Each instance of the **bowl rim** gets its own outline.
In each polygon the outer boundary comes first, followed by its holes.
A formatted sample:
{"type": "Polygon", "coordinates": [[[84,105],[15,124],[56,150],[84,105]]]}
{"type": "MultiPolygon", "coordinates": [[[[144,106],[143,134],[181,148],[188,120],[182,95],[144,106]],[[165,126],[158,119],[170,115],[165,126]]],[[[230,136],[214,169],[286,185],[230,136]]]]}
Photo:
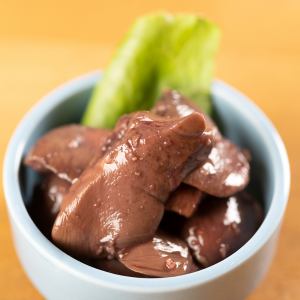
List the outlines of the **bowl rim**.
{"type": "Polygon", "coordinates": [[[277,161],[274,165],[274,189],[270,207],[261,226],[250,240],[231,256],[212,266],[197,272],[176,277],[162,278],[135,278],[118,275],[99,270],[80,262],[66,254],[45,238],[32,221],[27,212],[22,198],[18,180],[18,172],[25,144],[35,127],[36,122],[41,121],[48,112],[71,95],[95,85],[101,76],[101,72],[97,71],[76,78],[61,85],[45,96],[25,115],[15,130],[8,145],[4,159],[3,178],[4,193],[10,219],[30,244],[42,256],[58,268],[90,283],[100,286],[109,287],[122,291],[150,293],[168,292],[191,288],[211,281],[232,271],[249,259],[265,245],[280,225],[288,200],[290,185],[290,168],[287,153],[283,142],[274,126],[262,111],[244,95],[229,85],[219,80],[213,82],[212,94],[224,98],[228,101],[235,104],[236,109],[243,113],[254,126],[263,135],[265,143],[270,151],[272,161],[277,161]]]}

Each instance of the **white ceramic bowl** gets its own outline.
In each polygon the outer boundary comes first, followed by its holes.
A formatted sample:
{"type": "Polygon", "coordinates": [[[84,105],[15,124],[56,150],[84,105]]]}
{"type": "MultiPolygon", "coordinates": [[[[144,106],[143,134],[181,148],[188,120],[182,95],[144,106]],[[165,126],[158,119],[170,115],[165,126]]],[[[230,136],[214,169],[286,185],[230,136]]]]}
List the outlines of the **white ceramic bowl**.
{"type": "Polygon", "coordinates": [[[218,119],[226,135],[242,146],[249,148],[253,154],[252,173],[252,184],[258,196],[263,199],[266,211],[265,220],[253,237],[238,251],[224,260],[204,270],[178,277],[158,279],[146,279],[125,277],[98,270],[82,263],[65,254],[42,235],[30,218],[26,210],[35,177],[32,171],[21,167],[22,158],[32,144],[46,131],[61,124],[79,120],[93,87],[100,77],[100,73],[94,73],[76,79],[61,86],[42,99],[24,118],[14,133],[7,150],[4,165],[4,188],[16,251],[27,274],[39,291],[48,299],[120,299],[124,300],[145,299],[167,300],[186,299],[192,300],[211,299],[243,299],[254,289],[264,276],[271,262],[288,198],[290,183],[289,164],[285,148],[277,132],[264,114],[242,94],[220,81],[213,82],[213,97],[218,119]]]}

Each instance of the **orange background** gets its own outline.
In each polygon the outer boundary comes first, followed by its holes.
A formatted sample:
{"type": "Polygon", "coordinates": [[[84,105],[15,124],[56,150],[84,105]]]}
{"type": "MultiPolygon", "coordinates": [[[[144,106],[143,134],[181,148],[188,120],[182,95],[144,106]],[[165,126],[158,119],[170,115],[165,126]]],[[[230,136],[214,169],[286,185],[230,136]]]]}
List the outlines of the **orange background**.
{"type": "MultiPolygon", "coordinates": [[[[300,299],[300,232],[299,203],[300,191],[297,183],[300,173],[300,160],[298,156],[300,152],[299,132],[300,108],[300,0],[275,1],[208,0],[142,1],[114,1],[40,0],[0,0],[0,136],[0,150],[1,164],[7,142],[14,128],[23,115],[40,97],[64,81],[80,74],[104,67],[112,53],[117,42],[136,16],[155,10],[186,11],[196,12],[208,17],[217,22],[222,29],[223,35],[222,43],[217,62],[216,76],[232,84],[244,92],[258,104],[273,121],[281,134],[287,146],[291,162],[293,183],[291,191],[290,201],[283,227],[278,252],[268,275],[260,287],[250,296],[249,300],[278,299],[300,299]]],[[[13,249],[3,195],[1,190],[0,213],[0,299],[40,299],[41,297],[26,277],[17,259],[13,249]]]]}

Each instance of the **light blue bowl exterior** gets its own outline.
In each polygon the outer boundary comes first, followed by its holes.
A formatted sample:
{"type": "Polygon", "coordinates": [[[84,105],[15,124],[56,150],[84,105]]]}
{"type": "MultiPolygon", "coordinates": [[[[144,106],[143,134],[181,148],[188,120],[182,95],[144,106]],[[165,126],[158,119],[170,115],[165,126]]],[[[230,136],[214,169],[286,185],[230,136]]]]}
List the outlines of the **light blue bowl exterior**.
{"type": "MultiPolygon", "coordinates": [[[[243,95],[231,87],[220,81],[215,81],[213,85],[213,99],[218,117],[226,135],[242,146],[249,148],[253,155],[253,184],[261,190],[260,194],[264,199],[267,212],[264,222],[254,236],[240,249],[234,254],[217,264],[201,271],[179,277],[159,279],[143,279],[120,276],[95,269],[77,261],[57,248],[41,234],[30,218],[24,204],[29,197],[20,189],[20,166],[22,158],[32,144],[46,131],[61,124],[79,120],[93,87],[100,77],[100,73],[92,73],[74,80],[58,88],[43,99],[26,115],[17,128],[9,144],[5,158],[3,179],[5,193],[16,249],[25,270],[35,285],[47,299],[173,299],[243,299],[259,283],[267,270],[271,260],[287,202],[290,185],[290,174],[288,158],[282,141],[272,124],[260,110],[243,95]]],[[[23,187],[23,191],[29,191],[33,183],[27,180],[27,187],[23,187]]]]}

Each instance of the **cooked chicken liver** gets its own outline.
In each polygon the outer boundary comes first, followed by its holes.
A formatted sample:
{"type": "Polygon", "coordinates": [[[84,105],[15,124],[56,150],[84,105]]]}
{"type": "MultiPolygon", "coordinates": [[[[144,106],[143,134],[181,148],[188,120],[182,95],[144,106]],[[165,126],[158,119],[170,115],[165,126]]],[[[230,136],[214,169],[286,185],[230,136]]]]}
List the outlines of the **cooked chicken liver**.
{"type": "Polygon", "coordinates": [[[60,178],[53,174],[47,174],[40,184],[36,186],[33,197],[31,205],[29,207],[29,212],[32,218],[35,223],[39,228],[47,237],[51,237],[51,230],[56,217],[58,213],[65,194],[67,193],[69,189],[71,184],[67,181],[60,178]]]}
{"type": "MultiPolygon", "coordinates": [[[[197,188],[205,193],[219,197],[226,197],[234,194],[239,191],[243,190],[249,181],[249,174],[250,166],[244,152],[227,139],[223,138],[214,122],[206,115],[206,122],[208,125],[205,131],[208,134],[213,134],[215,138],[216,142],[210,153],[198,168],[191,173],[184,181],[186,183],[197,188]]],[[[169,118],[188,115],[194,112],[201,112],[200,108],[177,92],[169,90],[165,92],[152,111],[157,114],[164,117],[169,118]]]]}
{"type": "Polygon", "coordinates": [[[193,215],[193,214],[197,209],[204,195],[200,190],[186,184],[182,183],[170,196],[165,205],[166,210],[172,211],[186,217],[189,217],[193,215]]]}
{"type": "Polygon", "coordinates": [[[182,235],[188,244],[194,256],[203,267],[207,267],[218,262],[232,254],[248,241],[256,231],[262,222],[263,212],[261,204],[246,192],[241,192],[235,195],[225,198],[213,198],[204,200],[197,214],[188,219],[183,227],[182,235]]]}
{"type": "Polygon", "coordinates": [[[193,260],[187,245],[184,241],[166,234],[158,233],[150,240],[119,252],[118,257],[121,263],[125,265],[129,269],[137,273],[140,273],[152,277],[168,277],[181,275],[193,272],[199,269],[197,267],[193,262],[193,260]]]}
{"type": "Polygon", "coordinates": [[[215,123],[194,104],[175,91],[166,91],[151,112],[137,112],[121,117],[113,130],[95,129],[77,125],[69,125],[54,129],[39,139],[25,158],[26,165],[41,173],[43,177],[40,185],[36,188],[32,204],[29,208],[32,218],[44,234],[65,252],[84,262],[102,270],[126,276],[141,277],[166,277],[187,274],[216,263],[233,253],[249,240],[258,228],[263,219],[263,210],[261,204],[243,190],[249,181],[249,152],[242,150],[227,139],[223,137],[215,123]]]}
{"type": "Polygon", "coordinates": [[[93,158],[94,155],[98,156],[104,143],[110,134],[109,130],[89,128],[79,125],[66,125],[52,130],[40,138],[25,158],[25,164],[30,167],[39,172],[51,172],[57,175],[59,178],[64,179],[72,183],[77,180],[80,175],[93,158]]]}
{"type": "Polygon", "coordinates": [[[139,112],[131,116],[127,131],[121,140],[113,146],[109,152],[92,166],[88,168],[72,186],[69,192],[65,197],[62,208],[55,222],[52,232],[53,241],[62,248],[76,255],[84,255],[92,257],[98,257],[102,255],[115,255],[115,250],[130,246],[151,239],[158,227],[164,211],[164,203],[172,191],[180,184],[184,177],[194,169],[202,159],[203,153],[207,154],[207,147],[211,147],[212,140],[210,136],[206,136],[205,143],[200,143],[206,125],[203,116],[197,112],[186,117],[167,120],[145,112],[139,112]]]}

